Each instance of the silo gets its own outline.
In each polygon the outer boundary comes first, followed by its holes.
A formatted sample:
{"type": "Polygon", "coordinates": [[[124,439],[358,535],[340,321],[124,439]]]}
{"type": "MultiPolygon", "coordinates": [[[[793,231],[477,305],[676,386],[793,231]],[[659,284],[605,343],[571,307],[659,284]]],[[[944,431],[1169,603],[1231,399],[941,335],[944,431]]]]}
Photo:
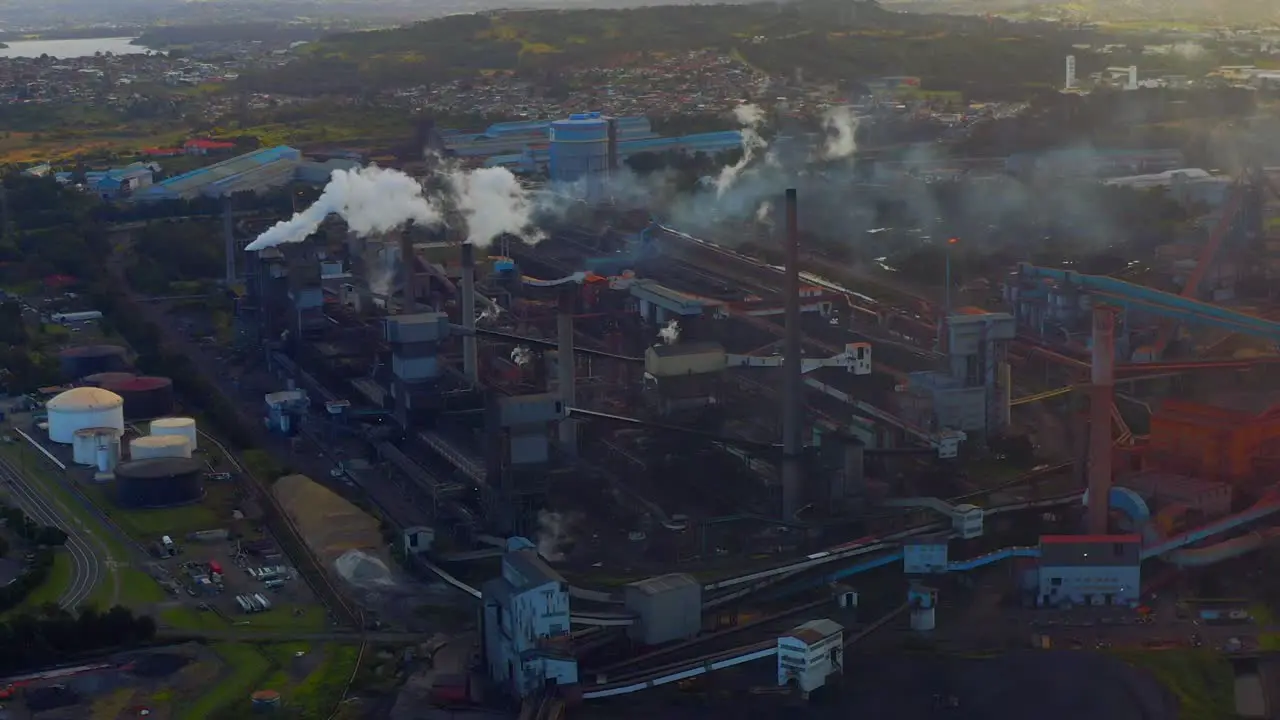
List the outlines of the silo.
{"type": "Polygon", "coordinates": [[[114,393],[100,388],[80,387],[63,392],[47,403],[49,437],[52,442],[63,444],[73,444],[76,431],[88,428],[110,428],[122,434],[124,430],[123,398],[114,393]]]}
{"type": "Polygon", "coordinates": [[[104,439],[104,443],[97,448],[95,457],[97,468],[98,473],[113,473],[119,463],[121,443],[118,435],[113,435],[104,439]]]}
{"type": "Polygon", "coordinates": [[[169,378],[146,376],[138,376],[124,381],[107,384],[103,387],[116,393],[124,399],[124,416],[130,420],[160,417],[170,414],[173,409],[173,391],[172,382],[169,378]]]}
{"type": "Polygon", "coordinates": [[[154,436],[175,435],[185,437],[188,441],[189,447],[194,451],[198,446],[198,437],[196,421],[192,418],[186,417],[173,417],[154,420],[150,423],[150,434],[154,436]]]}
{"type": "Polygon", "coordinates": [[[192,503],[201,499],[203,492],[201,483],[202,463],[188,458],[154,458],[121,463],[115,468],[116,488],[116,501],[122,506],[130,508],[157,508],[192,503]]]}
{"type": "Polygon", "coordinates": [[[550,125],[549,162],[549,174],[552,182],[570,184],[586,181],[585,191],[589,196],[598,192],[600,184],[607,175],[609,159],[609,121],[597,112],[571,115],[568,119],[555,121],[550,125]]]}
{"type": "Polygon", "coordinates": [[[255,713],[275,713],[281,705],[281,696],[279,692],[272,690],[260,690],[253,693],[251,697],[251,704],[252,708],[255,713]]]}
{"type": "Polygon", "coordinates": [[[65,378],[70,381],[97,373],[123,371],[128,368],[128,356],[125,348],[113,345],[93,345],[69,348],[59,353],[60,368],[65,378]]]}
{"type": "Polygon", "coordinates": [[[136,377],[136,374],[131,372],[104,372],[100,373],[96,373],[86,376],[81,379],[81,384],[94,387],[102,387],[109,384],[124,382],[136,377]]]}
{"type": "Polygon", "coordinates": [[[73,434],[73,460],[76,464],[94,467],[97,463],[97,450],[111,438],[118,438],[118,432],[113,428],[107,427],[95,428],[77,429],[73,434]]]}
{"type": "Polygon", "coordinates": [[[134,438],[129,444],[129,456],[132,461],[161,458],[184,458],[189,459],[191,455],[191,449],[186,438],[178,435],[153,435],[134,438]]]}

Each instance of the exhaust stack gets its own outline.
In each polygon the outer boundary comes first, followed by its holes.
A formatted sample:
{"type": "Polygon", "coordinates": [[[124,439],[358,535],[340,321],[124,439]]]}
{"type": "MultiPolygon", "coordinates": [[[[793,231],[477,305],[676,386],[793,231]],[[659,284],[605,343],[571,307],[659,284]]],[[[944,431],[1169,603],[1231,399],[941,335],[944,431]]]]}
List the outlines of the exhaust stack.
{"type": "Polygon", "coordinates": [[[783,416],[782,518],[791,520],[803,502],[801,457],[803,452],[802,441],[803,406],[802,397],[802,358],[800,316],[799,247],[797,191],[793,188],[786,190],[785,282],[785,326],[783,416]]]}
{"type": "Polygon", "coordinates": [[[400,254],[403,284],[403,299],[401,307],[401,314],[413,314],[416,310],[416,291],[415,282],[416,266],[412,237],[413,222],[409,221],[405,226],[400,235],[400,254]]]}
{"type": "Polygon", "coordinates": [[[610,178],[614,177],[618,171],[619,167],[618,122],[616,118],[609,118],[607,122],[607,141],[608,163],[608,173],[610,178]]]}
{"type": "Polygon", "coordinates": [[[557,351],[557,376],[559,391],[563,405],[566,409],[566,417],[559,422],[559,440],[562,451],[571,456],[576,455],[576,425],[568,417],[568,409],[574,407],[576,401],[573,315],[575,296],[572,283],[561,289],[559,297],[559,310],[557,316],[558,346],[557,351]]]}
{"type": "Polygon", "coordinates": [[[476,318],[475,306],[476,302],[474,246],[469,242],[462,242],[461,247],[461,270],[462,274],[461,291],[462,297],[461,302],[462,324],[466,331],[463,337],[463,350],[464,372],[468,382],[474,385],[479,385],[477,346],[475,334],[476,318]]]}
{"type": "Polygon", "coordinates": [[[1093,309],[1093,322],[1088,454],[1088,490],[1089,502],[1087,514],[1088,532],[1094,535],[1105,535],[1108,531],[1109,509],[1109,494],[1112,478],[1112,423],[1111,412],[1114,394],[1114,315],[1111,308],[1100,306],[1093,309]]]}

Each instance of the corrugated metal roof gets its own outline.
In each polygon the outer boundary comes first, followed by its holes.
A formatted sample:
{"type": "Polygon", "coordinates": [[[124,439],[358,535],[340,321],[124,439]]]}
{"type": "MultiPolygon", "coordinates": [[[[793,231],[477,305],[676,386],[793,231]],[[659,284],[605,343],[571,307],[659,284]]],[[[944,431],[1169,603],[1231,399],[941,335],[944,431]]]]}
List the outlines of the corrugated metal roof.
{"type": "Polygon", "coordinates": [[[699,583],[690,575],[681,573],[674,573],[645,579],[628,584],[628,585],[647,595],[657,595],[689,587],[701,587],[699,583]]]}
{"type": "Polygon", "coordinates": [[[843,632],[843,626],[829,619],[822,618],[809,621],[800,625],[791,631],[788,636],[798,639],[808,645],[814,645],[826,639],[839,634],[843,632]]]}
{"type": "Polygon", "coordinates": [[[503,561],[511,566],[525,581],[523,585],[516,586],[517,591],[545,584],[549,582],[564,583],[565,581],[562,575],[549,566],[535,551],[529,550],[514,551],[504,555],[503,561]]]}
{"type": "Polygon", "coordinates": [[[182,174],[153,184],[157,191],[181,194],[194,188],[202,187],[283,160],[299,160],[301,156],[296,149],[286,146],[279,146],[252,152],[182,174]]]}

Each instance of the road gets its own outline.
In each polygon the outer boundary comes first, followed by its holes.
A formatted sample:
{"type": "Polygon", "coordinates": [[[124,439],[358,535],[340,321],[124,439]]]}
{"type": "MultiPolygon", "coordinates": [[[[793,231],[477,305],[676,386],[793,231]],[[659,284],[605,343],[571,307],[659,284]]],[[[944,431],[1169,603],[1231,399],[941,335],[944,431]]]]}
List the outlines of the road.
{"type": "Polygon", "coordinates": [[[430,636],[430,633],[390,632],[276,632],[255,630],[251,625],[238,630],[234,629],[212,631],[204,630],[193,631],[174,629],[157,629],[157,637],[161,639],[188,639],[195,638],[219,641],[285,642],[334,642],[354,644],[369,642],[403,645],[420,643],[430,636]]]}
{"type": "Polygon", "coordinates": [[[100,581],[111,558],[94,537],[56,497],[47,494],[38,482],[33,482],[4,458],[0,458],[0,477],[21,509],[37,523],[58,528],[64,531],[68,537],[65,547],[72,561],[72,573],[70,582],[57,603],[65,609],[73,610],[87,601],[100,581]]]}

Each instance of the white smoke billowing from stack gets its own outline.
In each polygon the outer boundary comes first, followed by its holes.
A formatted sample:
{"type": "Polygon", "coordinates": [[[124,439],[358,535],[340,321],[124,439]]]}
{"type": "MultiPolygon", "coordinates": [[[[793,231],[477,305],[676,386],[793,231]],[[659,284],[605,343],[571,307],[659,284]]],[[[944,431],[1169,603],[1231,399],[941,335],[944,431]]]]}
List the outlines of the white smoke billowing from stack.
{"type": "Polygon", "coordinates": [[[290,218],[275,224],[246,247],[250,251],[257,251],[283,244],[303,242],[308,236],[317,231],[329,214],[336,214],[344,218],[352,231],[362,236],[388,231],[412,221],[427,225],[437,225],[441,219],[440,208],[425,196],[421,184],[404,173],[372,166],[348,170],[335,170],[318,200],[309,207],[290,218]]]}
{"type": "Polygon", "coordinates": [[[515,365],[521,367],[527,366],[532,360],[532,352],[527,346],[517,346],[510,352],[510,361],[515,365]]]}
{"type": "Polygon", "coordinates": [[[273,226],[248,245],[245,250],[258,251],[283,244],[300,243],[317,230],[330,214],[336,214],[345,220],[352,232],[364,236],[388,232],[411,222],[430,227],[442,227],[446,208],[450,204],[458,210],[465,223],[468,240],[478,246],[486,246],[504,234],[514,235],[535,243],[543,237],[534,224],[534,215],[542,207],[535,195],[526,190],[510,172],[502,168],[486,168],[474,171],[451,169],[446,172],[447,197],[429,197],[420,181],[399,171],[372,166],[334,172],[319,199],[308,208],[273,226]]]}
{"type": "Polygon", "coordinates": [[[765,119],[765,114],[759,107],[749,104],[743,104],[734,109],[734,116],[741,126],[742,144],[742,156],[737,162],[723,168],[715,181],[717,197],[722,198],[736,183],[743,172],[768,146],[761,134],[765,119]]]}
{"type": "Polygon", "coordinates": [[[821,157],[825,160],[838,160],[852,157],[857,152],[857,144],[856,135],[859,123],[858,119],[849,106],[837,106],[824,113],[823,120],[823,127],[827,134],[827,139],[823,149],[821,157]]]}
{"type": "Polygon", "coordinates": [[[658,335],[659,339],[666,345],[673,345],[677,343],[680,337],[681,329],[677,320],[673,319],[668,321],[664,327],[659,330],[658,335]]]}
{"type": "Polygon", "coordinates": [[[567,519],[560,513],[543,510],[538,512],[537,518],[538,528],[536,539],[537,549],[540,556],[549,562],[558,562],[566,559],[562,549],[564,545],[570,538],[567,519]]]}

